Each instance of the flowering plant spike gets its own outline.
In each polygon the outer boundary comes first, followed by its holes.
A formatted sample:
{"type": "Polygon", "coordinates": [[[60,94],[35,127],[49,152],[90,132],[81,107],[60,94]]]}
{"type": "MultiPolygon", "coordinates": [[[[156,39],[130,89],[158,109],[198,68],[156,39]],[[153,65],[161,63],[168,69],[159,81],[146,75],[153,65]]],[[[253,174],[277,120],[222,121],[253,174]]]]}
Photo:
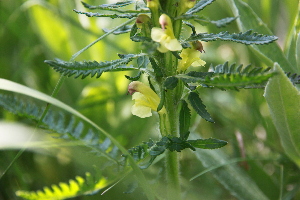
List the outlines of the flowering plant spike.
{"type": "MultiPolygon", "coordinates": [[[[235,20],[239,16],[213,21],[198,15],[204,8],[214,2],[214,0],[145,0],[141,1],[125,1],[95,6],[83,3],[84,7],[89,10],[106,11],[102,13],[73,10],[79,14],[83,14],[89,17],[122,18],[128,21],[110,30],[105,30],[105,34],[73,56],[69,62],[58,59],[44,61],[63,76],[72,76],[84,78],[89,76],[99,78],[104,73],[120,71],[128,71],[126,78],[130,80],[128,87],[128,93],[132,95],[134,102],[131,110],[132,114],[141,118],[152,117],[158,121],[157,142],[151,139],[147,142],[132,148],[128,151],[111,135],[105,134],[106,140],[99,142],[99,132],[86,132],[80,124],[73,135],[70,128],[60,129],[75,137],[87,138],[92,138],[93,149],[100,151],[109,158],[114,160],[117,165],[114,170],[119,173],[128,174],[131,169],[134,173],[147,198],[152,200],[157,199],[182,200],[182,193],[178,153],[187,148],[195,152],[197,148],[210,149],[216,149],[225,146],[228,142],[214,138],[200,139],[190,138],[190,128],[193,124],[192,112],[198,115],[209,123],[217,123],[209,113],[210,108],[205,106],[205,102],[200,99],[203,95],[198,88],[212,88],[224,90],[239,90],[245,88],[263,88],[270,77],[274,75],[273,71],[268,68],[260,68],[249,66],[244,68],[240,65],[228,65],[228,61],[219,65],[213,66],[208,58],[202,60],[205,54],[202,43],[207,42],[212,42],[216,40],[237,42],[242,44],[263,45],[276,41],[277,37],[268,35],[264,35],[249,31],[238,33],[221,32],[217,33],[198,33],[194,23],[204,22],[215,24],[219,27],[224,26],[235,20]],[[134,52],[125,54],[118,54],[119,58],[111,61],[74,61],[77,56],[99,41],[112,34],[126,36],[134,42],[138,42],[140,48],[134,52]],[[164,153],[165,167],[166,192],[158,194],[153,191],[140,169],[144,169],[150,166],[157,157],[164,153]],[[127,8],[134,3],[134,10],[127,8]],[[152,116],[152,112],[157,112],[159,116],[152,116]],[[210,65],[210,69],[203,66],[210,65]],[[135,73],[133,78],[131,72],[135,73]]],[[[24,198],[33,199],[33,195],[27,194],[24,198]]],[[[43,192],[39,192],[46,199],[47,191],[43,192]]],[[[207,47],[205,51],[210,53],[211,49],[207,47]]],[[[96,192],[91,190],[85,194],[96,192]]],[[[19,192],[21,197],[24,192],[19,192]]]]}

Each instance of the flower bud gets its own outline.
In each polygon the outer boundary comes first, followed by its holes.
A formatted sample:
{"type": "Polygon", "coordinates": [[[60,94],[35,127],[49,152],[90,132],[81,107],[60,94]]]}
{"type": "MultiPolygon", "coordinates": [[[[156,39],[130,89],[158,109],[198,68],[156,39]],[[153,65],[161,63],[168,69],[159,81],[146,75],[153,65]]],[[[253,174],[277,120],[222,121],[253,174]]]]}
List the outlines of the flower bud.
{"type": "Polygon", "coordinates": [[[159,0],[147,0],[147,7],[151,9],[152,10],[153,9],[158,10],[158,9],[160,5],[159,0]]]}
{"type": "Polygon", "coordinates": [[[202,52],[200,53],[204,52],[205,54],[205,51],[204,51],[202,43],[199,41],[194,41],[193,40],[192,45],[195,50],[202,52]]]}
{"type": "Polygon", "coordinates": [[[136,23],[137,27],[141,29],[142,27],[143,29],[143,24],[150,22],[150,20],[151,20],[149,16],[145,14],[142,14],[138,15],[138,16],[136,20],[136,23]]]}

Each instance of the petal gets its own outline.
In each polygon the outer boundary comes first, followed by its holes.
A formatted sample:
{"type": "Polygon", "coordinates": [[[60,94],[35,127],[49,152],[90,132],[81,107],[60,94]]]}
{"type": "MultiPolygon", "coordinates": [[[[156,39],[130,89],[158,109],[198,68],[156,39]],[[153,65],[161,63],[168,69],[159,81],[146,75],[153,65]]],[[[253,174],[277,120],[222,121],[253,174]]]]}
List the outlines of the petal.
{"type": "Polygon", "coordinates": [[[152,28],[151,32],[151,36],[152,40],[156,42],[160,42],[162,38],[165,34],[165,32],[160,28],[155,27],[153,28],[152,28]]]}
{"type": "Polygon", "coordinates": [[[199,60],[194,61],[192,64],[192,66],[196,67],[197,66],[203,66],[207,63],[206,62],[199,58],[199,60]]]}
{"type": "Polygon", "coordinates": [[[152,116],[151,109],[151,108],[144,106],[138,106],[135,104],[134,104],[131,109],[132,114],[137,116],[141,118],[144,118],[152,116]]]}
{"type": "Polygon", "coordinates": [[[161,45],[156,49],[162,53],[165,53],[169,51],[170,50],[165,47],[166,46],[161,45]]]}
{"type": "Polygon", "coordinates": [[[166,43],[165,42],[165,47],[171,51],[178,51],[182,50],[182,46],[181,45],[177,39],[171,39],[171,40],[166,43]]]}

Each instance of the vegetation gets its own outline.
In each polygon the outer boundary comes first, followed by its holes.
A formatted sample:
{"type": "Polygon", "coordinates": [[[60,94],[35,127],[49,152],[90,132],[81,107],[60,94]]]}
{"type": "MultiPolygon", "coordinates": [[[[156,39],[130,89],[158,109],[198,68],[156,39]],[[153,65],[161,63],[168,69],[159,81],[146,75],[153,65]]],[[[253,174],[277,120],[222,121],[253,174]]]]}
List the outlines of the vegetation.
{"type": "Polygon", "coordinates": [[[0,199],[171,199],[295,199],[300,198],[299,187],[300,148],[299,123],[300,98],[298,85],[300,78],[299,30],[300,4],[297,0],[264,0],[260,1],[234,0],[219,1],[209,0],[162,0],[118,1],[88,0],[84,2],[57,0],[26,0],[13,2],[1,2],[0,28],[1,46],[4,51],[0,57],[0,130],[0,161],[0,199]]]}

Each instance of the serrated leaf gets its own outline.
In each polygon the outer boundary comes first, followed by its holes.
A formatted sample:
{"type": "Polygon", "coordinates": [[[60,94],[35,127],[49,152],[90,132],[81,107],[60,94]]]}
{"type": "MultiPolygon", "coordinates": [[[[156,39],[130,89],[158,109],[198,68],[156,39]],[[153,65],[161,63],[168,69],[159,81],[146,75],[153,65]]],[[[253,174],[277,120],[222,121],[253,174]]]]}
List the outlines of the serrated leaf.
{"type": "Polygon", "coordinates": [[[293,84],[300,84],[300,75],[299,75],[295,73],[291,74],[293,73],[288,72],[287,74],[286,72],[286,75],[290,80],[293,84]]]}
{"type": "Polygon", "coordinates": [[[210,21],[211,23],[216,25],[218,28],[223,27],[237,19],[239,17],[226,17],[228,18],[224,18],[219,20],[213,21],[214,20],[210,21]]]}
{"type": "Polygon", "coordinates": [[[138,68],[147,68],[147,67],[150,62],[148,57],[146,56],[142,56],[137,58],[137,62],[138,68]]]}
{"type": "Polygon", "coordinates": [[[136,22],[132,27],[130,33],[130,38],[134,36],[137,32],[138,28],[137,29],[136,22]]]}
{"type": "Polygon", "coordinates": [[[243,33],[235,33],[231,34],[228,32],[221,32],[216,34],[212,33],[198,33],[200,34],[190,36],[186,41],[187,42],[200,40],[203,41],[213,41],[217,40],[230,41],[236,42],[248,45],[253,44],[257,44],[257,45],[270,43],[278,39],[276,36],[264,35],[256,33],[252,33],[252,30],[249,30],[243,33]]]}
{"type": "Polygon", "coordinates": [[[194,92],[190,92],[188,98],[189,101],[191,105],[197,113],[198,114],[207,121],[211,122],[215,122],[214,121],[211,117],[209,113],[207,112],[206,107],[203,103],[198,94],[194,92]]]}
{"type": "Polygon", "coordinates": [[[171,89],[171,90],[175,88],[177,86],[178,82],[178,78],[174,77],[169,77],[165,80],[164,84],[164,88],[167,89],[171,89]]]}
{"type": "MultiPolygon", "coordinates": [[[[228,4],[232,11],[235,16],[239,16],[237,23],[240,31],[245,31],[251,29],[260,33],[271,35],[272,33],[265,24],[252,9],[248,4],[243,1],[237,0],[227,0],[228,4]]],[[[273,66],[274,62],[278,62],[283,69],[287,72],[298,73],[295,69],[290,63],[288,59],[287,59],[282,51],[280,46],[275,42],[266,46],[249,46],[256,54],[260,59],[268,65],[273,66]]]]}
{"type": "Polygon", "coordinates": [[[151,38],[143,36],[139,33],[137,34],[133,35],[135,36],[130,37],[131,40],[135,42],[153,42],[151,38]]]}
{"type": "Polygon", "coordinates": [[[274,76],[268,83],[266,87],[264,95],[268,104],[270,111],[272,119],[280,137],[280,141],[288,157],[292,160],[300,167],[300,125],[299,121],[300,117],[300,92],[293,85],[277,63],[275,63],[275,68],[279,75],[274,76]]]}
{"type": "Polygon", "coordinates": [[[149,13],[150,11],[149,9],[135,10],[125,10],[117,9],[123,7],[124,7],[131,4],[135,3],[135,1],[125,1],[123,2],[118,2],[111,4],[104,4],[96,6],[90,5],[84,2],[82,2],[83,6],[88,9],[91,10],[97,9],[101,10],[105,10],[117,12],[122,13],[149,13]]]}
{"type": "Polygon", "coordinates": [[[139,80],[142,74],[140,71],[136,76],[133,77],[126,75],[125,76],[128,80],[135,81],[139,80]]]}
{"type": "Polygon", "coordinates": [[[135,2],[133,1],[121,1],[123,2],[118,2],[111,4],[104,4],[96,6],[90,5],[84,2],[81,2],[85,8],[92,9],[90,10],[94,9],[98,9],[111,8],[118,8],[126,6],[131,4],[135,2]]]}
{"type": "Polygon", "coordinates": [[[204,139],[190,140],[186,141],[189,143],[194,147],[204,149],[217,149],[222,147],[226,145],[227,145],[228,142],[221,140],[213,138],[208,138],[210,139],[204,139]]]}
{"type": "Polygon", "coordinates": [[[163,72],[156,62],[155,59],[150,57],[149,59],[152,67],[154,71],[154,73],[155,73],[157,77],[162,77],[164,75],[163,72]]]}
{"type": "MultiPolygon", "coordinates": [[[[132,27],[132,25],[127,25],[125,26],[124,26],[113,32],[114,35],[117,35],[127,33],[131,31],[132,27]]],[[[110,30],[105,28],[101,29],[106,33],[112,31],[110,30]]]]}
{"type": "Polygon", "coordinates": [[[64,61],[59,59],[53,60],[45,60],[45,62],[49,65],[56,71],[63,74],[65,76],[70,76],[75,75],[75,79],[81,76],[84,78],[90,75],[92,77],[96,75],[96,78],[99,78],[102,74],[103,72],[114,71],[122,71],[138,69],[131,66],[126,66],[126,63],[127,64],[135,58],[146,55],[144,54],[131,54],[121,55],[120,53],[119,57],[122,59],[119,59],[111,61],[101,62],[94,61],[72,62],[64,61]]]}
{"type": "Polygon", "coordinates": [[[212,3],[213,3],[214,0],[201,0],[197,2],[194,7],[187,11],[186,14],[191,14],[196,13],[202,10],[208,5],[212,3]]]}
{"type": "Polygon", "coordinates": [[[175,151],[180,152],[185,149],[188,148],[194,151],[196,150],[190,143],[186,141],[181,138],[175,137],[167,137],[168,141],[169,140],[167,144],[167,149],[169,149],[171,151],[175,151]]]}
{"type": "Polygon", "coordinates": [[[182,100],[181,103],[181,108],[179,116],[179,124],[180,138],[184,140],[187,140],[190,132],[189,132],[191,117],[191,113],[187,103],[185,102],[187,101],[182,100]]]}
{"type": "Polygon", "coordinates": [[[226,61],[223,65],[218,65],[215,67],[211,67],[212,72],[190,72],[187,74],[180,74],[175,76],[180,79],[184,82],[189,84],[191,86],[215,87],[223,90],[230,89],[236,90],[244,88],[263,88],[265,85],[267,80],[275,74],[273,71],[271,73],[270,68],[265,69],[258,67],[253,67],[249,65],[242,69],[242,65],[237,66],[233,64],[229,66],[226,61]]]}
{"type": "Polygon", "coordinates": [[[196,34],[196,30],[193,24],[190,23],[186,21],[183,21],[184,24],[188,26],[192,29],[192,34],[195,35],[196,34]]]}
{"type": "MultiPolygon", "coordinates": [[[[2,79],[0,77],[0,90],[4,90],[6,91],[13,92],[26,95],[39,100],[46,102],[50,104],[58,107],[78,117],[92,126],[97,130],[99,131],[111,140],[114,145],[118,147],[123,154],[127,155],[128,153],[126,149],[113,137],[103,129],[74,109],[58,100],[48,95],[42,93],[38,91],[19,84],[8,80],[2,79]]],[[[129,157],[129,163],[138,179],[142,188],[143,188],[146,195],[148,199],[155,200],[154,195],[152,191],[148,189],[150,187],[145,178],[143,174],[137,165],[134,161],[132,157],[129,157]]]]}
{"type": "Polygon", "coordinates": [[[89,12],[80,11],[75,9],[72,10],[78,14],[83,14],[87,16],[88,17],[108,17],[112,19],[119,18],[126,18],[130,19],[138,16],[138,14],[136,13],[132,13],[116,14],[106,14],[89,12]]]}

